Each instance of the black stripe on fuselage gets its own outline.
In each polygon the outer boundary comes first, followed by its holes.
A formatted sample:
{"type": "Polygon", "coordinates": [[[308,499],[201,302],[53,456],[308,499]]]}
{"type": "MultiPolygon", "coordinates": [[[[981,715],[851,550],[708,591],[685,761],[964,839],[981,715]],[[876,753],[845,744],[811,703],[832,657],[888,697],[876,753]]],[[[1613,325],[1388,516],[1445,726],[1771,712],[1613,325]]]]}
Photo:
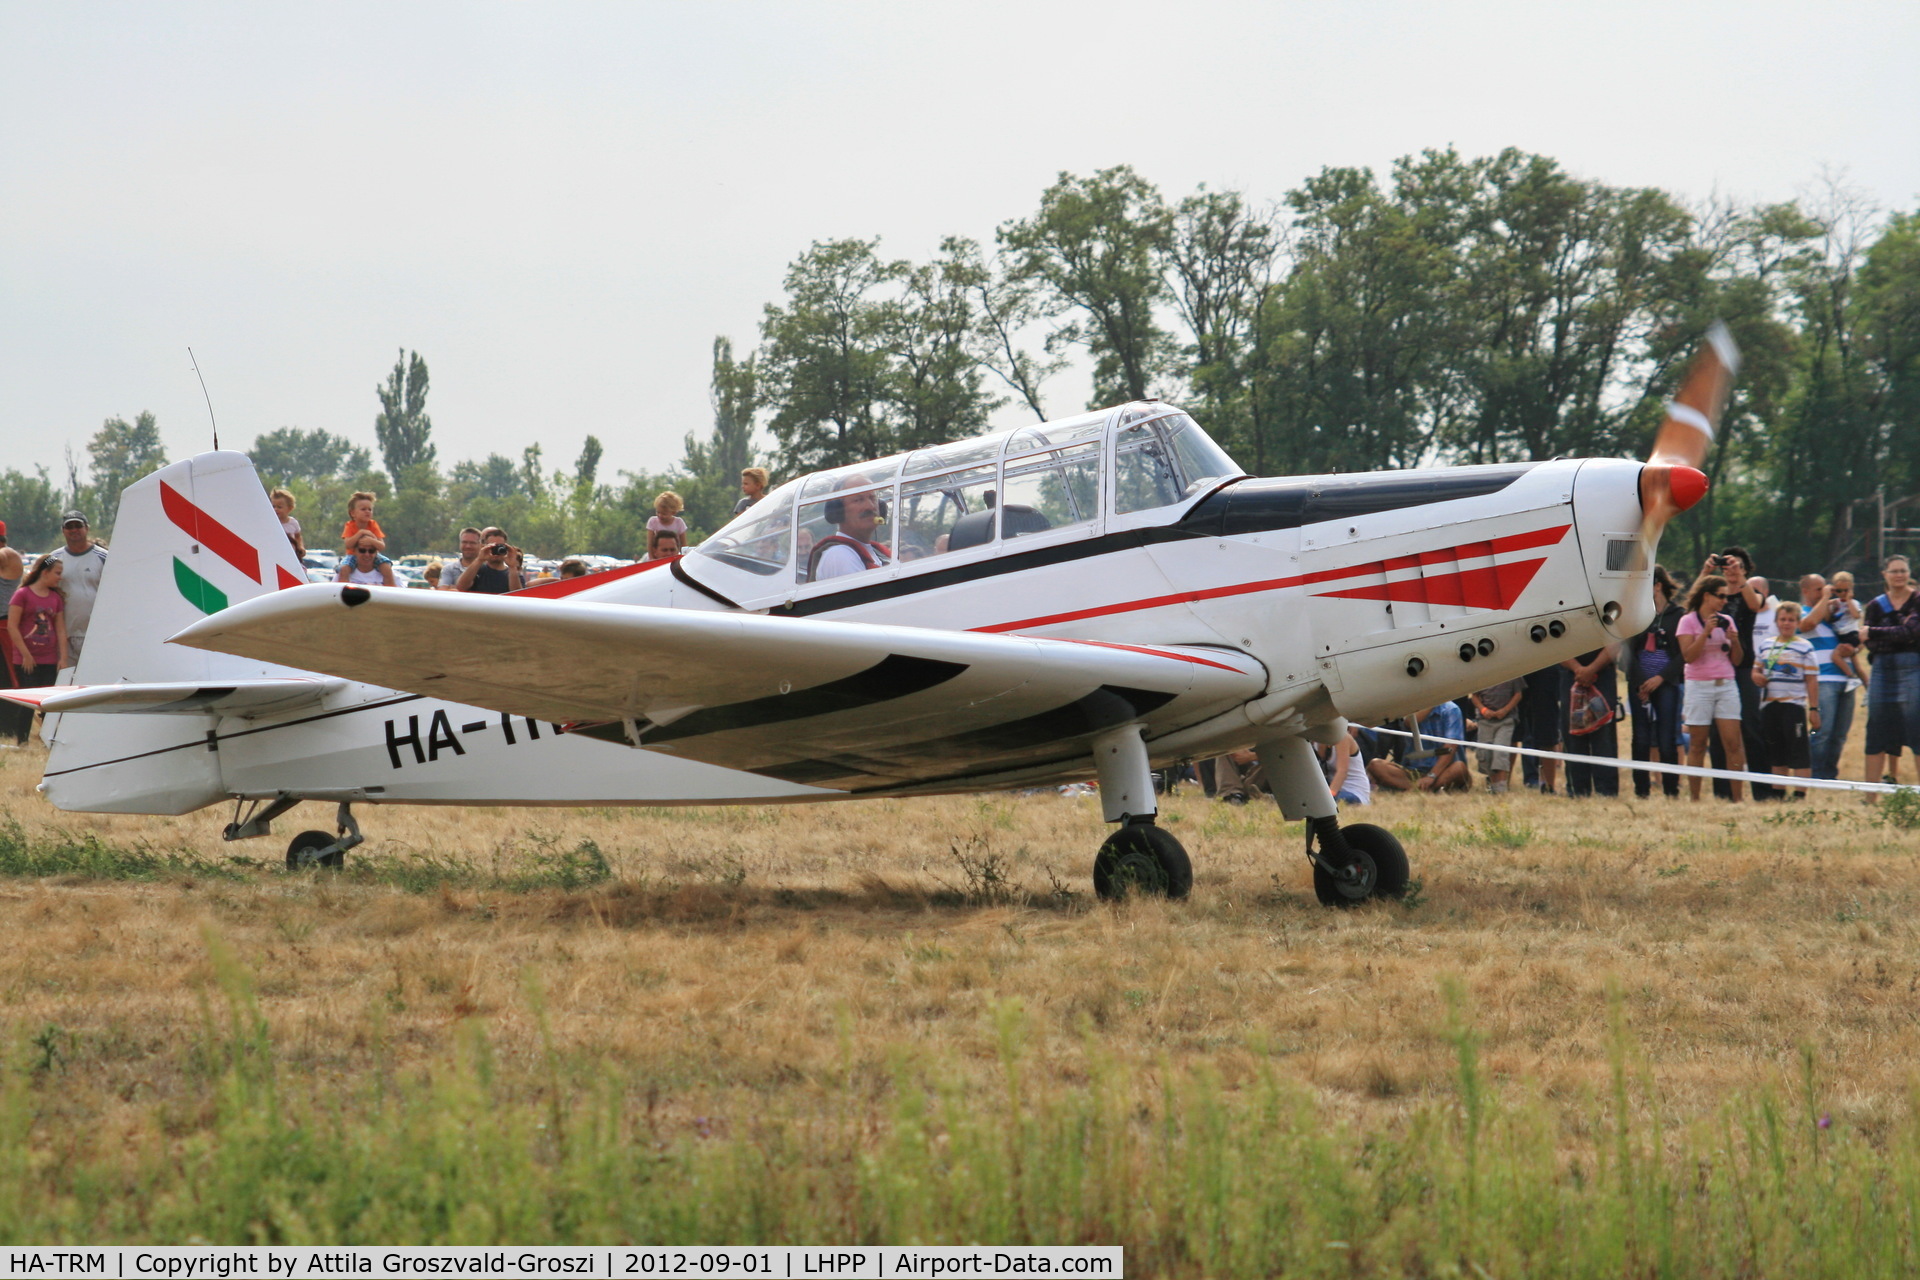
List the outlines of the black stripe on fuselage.
{"type": "MultiPolygon", "coordinates": [[[[409,693],[358,705],[319,713],[271,725],[260,726],[218,735],[210,741],[206,736],[195,737],[189,741],[133,754],[125,757],[93,762],[67,769],[45,772],[42,777],[62,776],[187,749],[201,748],[252,735],[272,732],[346,715],[382,709],[404,703],[423,699],[425,695],[409,693]]],[[[61,714],[88,714],[82,711],[61,714]]]]}
{"type": "Polygon", "coordinates": [[[1198,536],[1228,537],[1303,526],[1449,501],[1487,496],[1507,488],[1538,464],[1523,464],[1415,471],[1245,480],[1215,492],[1186,515],[1178,526],[1198,536]]]}
{"type": "Polygon", "coordinates": [[[682,565],[683,557],[677,557],[669,562],[669,571],[676,580],[726,607],[738,610],[742,607],[729,597],[698,581],[686,572],[682,565]]]}
{"type": "Polygon", "coordinates": [[[1025,570],[1061,564],[1158,543],[1191,539],[1200,535],[1185,531],[1179,524],[1138,529],[989,558],[884,582],[853,586],[837,592],[796,601],[769,610],[771,616],[811,616],[1025,570]]]}
{"type": "MultiPolygon", "coordinates": [[[[939,780],[903,773],[912,760],[930,758],[939,764],[955,754],[980,753],[990,756],[1013,757],[1050,745],[1074,741],[1150,714],[1179,696],[1168,692],[1105,685],[1067,704],[1014,721],[923,742],[904,744],[880,758],[841,754],[750,769],[754,773],[804,785],[829,785],[829,779],[855,785],[864,782],[893,786],[905,780],[917,781],[939,780]]],[[[1010,766],[1008,760],[995,760],[995,770],[1010,766]]]]}
{"type": "Polygon", "coordinates": [[[703,708],[663,726],[644,728],[640,741],[647,746],[735,730],[758,727],[853,710],[909,696],[947,682],[968,669],[965,664],[894,654],[874,665],[843,679],[799,690],[736,703],[703,708]]]}
{"type": "MultiPolygon", "coordinates": [[[[1175,523],[1136,529],[1023,551],[1006,549],[1001,556],[916,573],[889,581],[859,585],[778,606],[768,612],[773,616],[812,616],[1026,570],[1046,567],[1163,543],[1299,528],[1316,523],[1461,499],[1486,496],[1510,486],[1537,463],[1491,467],[1238,481],[1213,493],[1175,523]]],[[[693,586],[691,574],[681,574],[693,586]]]]}

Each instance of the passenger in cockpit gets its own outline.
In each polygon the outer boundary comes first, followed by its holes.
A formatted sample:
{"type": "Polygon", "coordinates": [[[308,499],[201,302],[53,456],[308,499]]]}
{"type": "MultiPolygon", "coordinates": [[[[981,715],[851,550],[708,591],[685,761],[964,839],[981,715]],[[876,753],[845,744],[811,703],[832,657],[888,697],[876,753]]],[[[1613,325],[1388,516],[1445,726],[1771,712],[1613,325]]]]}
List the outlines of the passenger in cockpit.
{"type": "MultiPolygon", "coordinates": [[[[824,518],[839,531],[818,540],[811,552],[809,581],[818,581],[882,567],[891,562],[892,557],[887,547],[873,540],[879,523],[885,516],[879,494],[870,490],[843,498],[830,499],[824,505],[824,518]]],[[[871,484],[867,477],[855,474],[841,484],[842,490],[871,484]]]]}

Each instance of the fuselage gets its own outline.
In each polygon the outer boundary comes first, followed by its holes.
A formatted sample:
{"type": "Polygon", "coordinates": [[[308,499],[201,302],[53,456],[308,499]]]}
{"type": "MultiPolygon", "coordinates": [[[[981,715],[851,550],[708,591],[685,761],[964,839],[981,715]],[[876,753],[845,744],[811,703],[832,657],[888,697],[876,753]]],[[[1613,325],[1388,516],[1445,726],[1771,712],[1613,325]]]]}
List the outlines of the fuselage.
{"type": "Polygon", "coordinates": [[[1518,465],[1225,481],[1150,523],[1123,518],[1035,546],[1025,537],[893,565],[821,583],[782,585],[777,593],[715,556],[691,555],[668,571],[639,574],[580,598],[695,609],[753,608],[777,616],[799,616],[1154,646],[1216,646],[1254,655],[1269,671],[1268,693],[1241,713],[1153,742],[1157,760],[1208,754],[1245,745],[1252,731],[1297,715],[1310,727],[1341,717],[1363,723],[1398,716],[1559,662],[1635,634],[1651,622],[1650,550],[1641,545],[1637,462],[1591,458],[1518,465]]]}
{"type": "MultiPolygon", "coordinates": [[[[1068,639],[1118,646],[1212,647],[1252,656],[1267,672],[1261,696],[1202,722],[1145,726],[1155,762],[1206,756],[1279,736],[1401,715],[1573,657],[1642,630],[1651,618],[1650,548],[1640,544],[1639,463],[1606,459],[1275,479],[1245,478],[1186,416],[1161,405],[1132,406],[792,480],[687,557],[528,590],[602,604],[721,611],[1068,639]],[[861,506],[883,508],[872,567],[828,578],[814,550],[861,506]]],[[[142,749],[176,753],[168,808],[131,783],[119,808],[179,812],[235,795],[461,804],[657,804],[834,799],[845,793],[583,738],[534,721],[353,683],[315,712],[245,721],[227,716],[205,731],[176,717],[124,717],[142,749]]],[[[1089,760],[1078,750],[1006,770],[985,759],[936,782],[865,789],[864,795],[984,789],[1088,775],[1089,760]]],[[[50,761],[47,790],[62,808],[102,808],[95,748],[50,761]]]]}

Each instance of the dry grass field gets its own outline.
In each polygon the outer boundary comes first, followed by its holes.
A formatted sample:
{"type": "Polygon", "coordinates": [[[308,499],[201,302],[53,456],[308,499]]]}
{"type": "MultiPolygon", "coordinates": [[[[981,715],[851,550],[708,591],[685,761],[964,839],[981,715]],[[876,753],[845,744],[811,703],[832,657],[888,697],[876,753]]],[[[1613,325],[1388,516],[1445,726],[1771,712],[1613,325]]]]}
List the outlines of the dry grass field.
{"type": "Polygon", "coordinates": [[[280,820],[273,839],[223,845],[214,811],[176,819],[58,814],[35,794],[43,750],[0,751],[0,1054],[0,1239],[412,1239],[685,1237],[723,1244],[751,1237],[1120,1240],[1136,1273],[1784,1274],[1825,1258],[1846,1274],[1911,1266],[1920,1201],[1920,1145],[1912,1112],[1920,1036],[1920,837],[1850,799],[1768,806],[1592,799],[1385,796],[1370,814],[1407,844],[1418,886],[1408,902],[1333,913],[1314,903],[1297,825],[1182,793],[1165,814],[1197,866],[1191,901],[1094,902],[1088,868],[1104,830],[1094,798],[1002,796],[760,809],[482,810],[362,807],[368,839],[341,874],[279,871],[287,837],[330,816],[316,804],[280,820]],[[328,1181],[355,1160],[357,1192],[328,1181]]]}

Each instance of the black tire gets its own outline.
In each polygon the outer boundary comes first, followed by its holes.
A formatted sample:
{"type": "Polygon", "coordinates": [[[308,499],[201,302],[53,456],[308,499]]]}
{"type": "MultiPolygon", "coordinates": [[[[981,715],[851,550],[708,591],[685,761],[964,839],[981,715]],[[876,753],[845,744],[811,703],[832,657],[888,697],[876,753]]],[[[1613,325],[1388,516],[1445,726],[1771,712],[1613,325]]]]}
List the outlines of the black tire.
{"type": "Polygon", "coordinates": [[[1192,869],[1188,855],[1177,839],[1157,826],[1140,824],[1121,827],[1103,843],[1096,857],[1093,874],[1095,893],[1104,900],[1120,900],[1137,891],[1143,895],[1185,899],[1192,888],[1192,869]]]}
{"type": "Polygon", "coordinates": [[[338,868],[344,864],[344,852],[337,851],[323,856],[316,860],[308,856],[308,851],[319,849],[336,842],[337,837],[330,833],[318,830],[310,830],[297,834],[290,843],[286,857],[286,864],[289,870],[303,870],[317,865],[338,868]]]}
{"type": "Polygon", "coordinates": [[[1338,879],[1314,863],[1313,882],[1317,899],[1324,906],[1350,908],[1374,898],[1397,899],[1405,895],[1411,873],[1404,848],[1392,833],[1377,825],[1361,823],[1341,827],[1341,832],[1349,847],[1361,862],[1364,873],[1358,882],[1338,879]]]}

